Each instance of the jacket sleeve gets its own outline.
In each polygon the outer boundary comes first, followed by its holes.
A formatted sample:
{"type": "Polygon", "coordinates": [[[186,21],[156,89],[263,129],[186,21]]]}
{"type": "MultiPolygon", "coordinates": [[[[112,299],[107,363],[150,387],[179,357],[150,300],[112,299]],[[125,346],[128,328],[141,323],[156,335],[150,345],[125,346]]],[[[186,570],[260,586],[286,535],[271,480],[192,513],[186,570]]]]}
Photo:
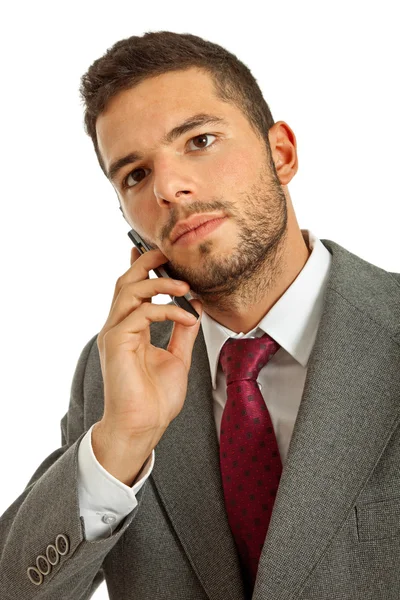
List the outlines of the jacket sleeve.
{"type": "Polygon", "coordinates": [[[85,600],[91,597],[104,578],[102,564],[106,556],[116,544],[132,521],[140,507],[143,491],[143,487],[137,494],[138,506],[131,511],[108,538],[89,542],[85,536],[84,519],[80,516],[78,486],[78,454],[79,444],[84,435],[84,384],[87,362],[92,347],[96,342],[97,334],[86,344],[79,357],[73,378],[68,411],[61,421],[62,445],[43,461],[31,478],[25,489],[0,518],[0,595],[3,600],[85,600]]]}

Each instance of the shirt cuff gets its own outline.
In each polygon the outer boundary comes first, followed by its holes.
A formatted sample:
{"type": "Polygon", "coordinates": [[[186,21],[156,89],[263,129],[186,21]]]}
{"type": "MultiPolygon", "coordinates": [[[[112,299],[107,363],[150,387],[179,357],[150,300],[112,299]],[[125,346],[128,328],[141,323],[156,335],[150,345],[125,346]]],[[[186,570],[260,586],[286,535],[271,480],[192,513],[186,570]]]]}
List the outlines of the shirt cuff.
{"type": "Polygon", "coordinates": [[[78,451],[78,484],[80,515],[85,519],[85,531],[87,539],[98,539],[109,536],[118,525],[138,504],[136,495],[150,475],[154,466],[155,456],[154,449],[147,460],[132,487],[127,486],[109,473],[97,460],[92,449],[91,435],[94,424],[82,439],[78,451]]]}

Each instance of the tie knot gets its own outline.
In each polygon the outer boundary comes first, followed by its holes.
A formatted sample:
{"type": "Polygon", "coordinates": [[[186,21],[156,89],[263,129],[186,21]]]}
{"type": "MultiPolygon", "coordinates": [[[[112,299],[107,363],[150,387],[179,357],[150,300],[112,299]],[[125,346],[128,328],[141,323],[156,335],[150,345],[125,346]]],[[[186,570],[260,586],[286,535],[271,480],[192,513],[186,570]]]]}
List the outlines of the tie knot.
{"type": "Polygon", "coordinates": [[[221,351],[220,358],[221,365],[226,377],[227,385],[234,381],[250,379],[251,380],[256,380],[261,369],[272,357],[281,346],[267,334],[265,334],[259,338],[235,339],[230,337],[225,343],[221,351]]]}

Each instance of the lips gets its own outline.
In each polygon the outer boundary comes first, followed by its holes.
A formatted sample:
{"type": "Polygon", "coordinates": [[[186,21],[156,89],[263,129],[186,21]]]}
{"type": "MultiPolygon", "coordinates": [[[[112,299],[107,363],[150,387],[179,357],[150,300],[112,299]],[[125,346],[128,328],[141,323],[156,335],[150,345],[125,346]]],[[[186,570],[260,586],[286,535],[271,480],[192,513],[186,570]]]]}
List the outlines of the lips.
{"type": "Polygon", "coordinates": [[[203,240],[210,235],[224,223],[228,219],[225,217],[221,217],[223,218],[213,219],[208,221],[204,223],[200,226],[187,232],[179,237],[175,242],[174,245],[180,248],[187,247],[193,244],[199,243],[202,239],[203,240]]]}
{"type": "Polygon", "coordinates": [[[213,213],[215,214],[201,215],[196,215],[184,221],[179,222],[174,228],[171,233],[171,242],[174,243],[184,234],[197,228],[211,220],[220,219],[225,215],[213,213]]]}

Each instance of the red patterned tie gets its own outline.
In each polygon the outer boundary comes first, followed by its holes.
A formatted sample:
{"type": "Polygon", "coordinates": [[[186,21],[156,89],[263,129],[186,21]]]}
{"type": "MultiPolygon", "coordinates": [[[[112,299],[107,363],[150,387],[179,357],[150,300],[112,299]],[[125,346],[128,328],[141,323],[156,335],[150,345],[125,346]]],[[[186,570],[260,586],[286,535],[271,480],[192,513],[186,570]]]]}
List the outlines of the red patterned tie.
{"type": "Polygon", "coordinates": [[[250,598],[254,586],[261,552],[267,531],[282,470],[282,465],[278,446],[269,412],[260,391],[256,380],[261,369],[281,346],[266,334],[259,338],[228,339],[221,352],[220,361],[227,380],[227,402],[222,416],[220,442],[220,464],[228,521],[237,546],[242,567],[245,585],[250,598]]]}

